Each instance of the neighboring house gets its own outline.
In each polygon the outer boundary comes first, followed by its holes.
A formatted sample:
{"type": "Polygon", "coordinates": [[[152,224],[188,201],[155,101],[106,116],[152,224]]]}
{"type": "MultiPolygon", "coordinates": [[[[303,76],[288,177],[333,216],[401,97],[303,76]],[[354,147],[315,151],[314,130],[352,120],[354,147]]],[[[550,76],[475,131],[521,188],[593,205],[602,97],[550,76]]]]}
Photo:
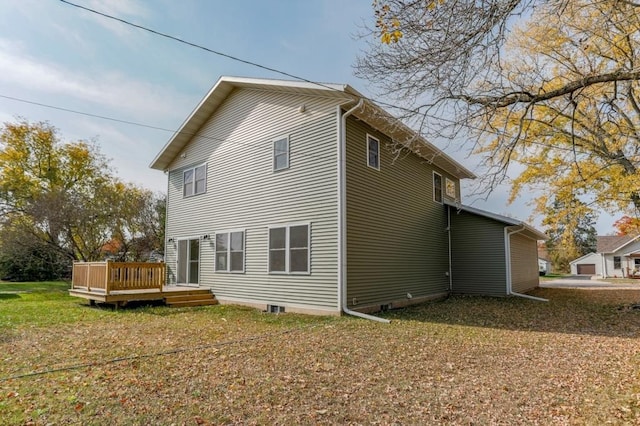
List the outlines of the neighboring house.
{"type": "Polygon", "coordinates": [[[168,270],[167,283],[211,288],[220,302],[242,304],[270,310],[328,314],[357,311],[370,312],[455,293],[485,294],[503,296],[538,286],[536,240],[546,237],[519,221],[460,205],[460,180],[474,178],[472,173],[348,86],[247,78],[222,77],[194,110],[153,161],[151,167],[168,173],[167,217],[165,258],[168,270]],[[393,150],[401,144],[409,149],[393,150]]]}
{"type": "Polygon", "coordinates": [[[551,268],[551,264],[552,265],[550,261],[539,257],[538,259],[539,271],[540,275],[545,275],[552,272],[551,268]]]}
{"type": "Polygon", "coordinates": [[[570,262],[571,273],[577,275],[593,275],[603,277],[626,277],[633,273],[634,270],[640,270],[640,235],[638,236],[598,236],[596,252],[587,254],[570,262]]]}

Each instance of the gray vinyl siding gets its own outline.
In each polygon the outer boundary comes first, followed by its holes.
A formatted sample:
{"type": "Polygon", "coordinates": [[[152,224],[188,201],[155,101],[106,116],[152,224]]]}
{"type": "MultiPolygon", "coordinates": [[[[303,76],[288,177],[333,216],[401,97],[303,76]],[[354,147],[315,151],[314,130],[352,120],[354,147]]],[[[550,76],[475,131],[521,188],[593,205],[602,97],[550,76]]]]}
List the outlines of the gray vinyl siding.
{"type": "MultiPolygon", "coordinates": [[[[217,296],[246,302],[337,309],[337,132],[335,100],[283,92],[273,92],[249,89],[237,89],[232,92],[170,166],[169,180],[167,238],[211,235],[211,239],[201,243],[200,285],[211,287],[217,296]],[[311,228],[310,275],[269,275],[268,270],[268,225],[308,222],[311,228]],[[214,235],[216,231],[245,229],[245,274],[214,272],[214,235]],[[207,190],[205,194],[184,198],[182,194],[183,169],[207,162],[207,190]],[[290,168],[273,172],[272,139],[288,135],[290,143],[290,168]],[[299,112],[300,105],[305,105],[305,112],[299,112]]],[[[166,253],[170,279],[175,282],[176,255],[174,245],[168,243],[166,253]]]]}
{"type": "Polygon", "coordinates": [[[539,276],[537,246],[536,241],[521,235],[513,234],[510,241],[511,274],[512,286],[513,292],[525,292],[537,287],[539,283],[539,276]]]}
{"type": "Polygon", "coordinates": [[[504,236],[504,224],[489,218],[450,208],[451,230],[452,272],[452,293],[500,296],[506,296],[506,266],[504,236]]]}
{"type": "MultiPolygon", "coordinates": [[[[433,201],[433,167],[424,160],[413,154],[404,153],[397,158],[388,150],[389,139],[362,122],[350,117],[347,121],[346,168],[346,207],[347,305],[354,309],[406,299],[409,292],[414,298],[448,292],[448,249],[445,208],[440,204],[433,201]],[[367,167],[366,138],[367,132],[380,140],[380,171],[367,167]]],[[[454,180],[459,188],[458,180],[439,170],[441,176],[454,180]]]]}

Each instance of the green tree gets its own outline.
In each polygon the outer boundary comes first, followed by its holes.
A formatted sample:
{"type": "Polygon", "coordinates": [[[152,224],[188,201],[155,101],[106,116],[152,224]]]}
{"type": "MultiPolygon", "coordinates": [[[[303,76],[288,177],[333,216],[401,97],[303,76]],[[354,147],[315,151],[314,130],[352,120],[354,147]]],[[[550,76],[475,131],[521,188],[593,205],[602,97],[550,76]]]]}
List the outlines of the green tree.
{"type": "Polygon", "coordinates": [[[555,271],[569,272],[569,262],[583,255],[596,251],[597,237],[594,215],[588,206],[574,197],[569,202],[564,199],[554,199],[550,206],[546,210],[543,224],[549,239],[545,242],[547,251],[555,271]]]}
{"type": "MultiPolygon", "coordinates": [[[[100,153],[96,145],[87,141],[62,142],[56,129],[48,123],[31,123],[25,120],[14,123],[5,123],[0,132],[0,213],[4,227],[17,235],[29,235],[31,240],[36,241],[67,259],[89,261],[104,258],[104,244],[117,237],[125,248],[133,246],[132,241],[147,241],[145,248],[159,250],[163,244],[157,238],[163,238],[159,229],[164,227],[162,216],[153,214],[161,197],[155,195],[148,191],[130,184],[125,184],[115,177],[106,158],[100,153]]],[[[144,256],[141,248],[133,256],[137,261],[144,256]]],[[[2,255],[6,258],[14,255],[4,247],[2,255]]]]}

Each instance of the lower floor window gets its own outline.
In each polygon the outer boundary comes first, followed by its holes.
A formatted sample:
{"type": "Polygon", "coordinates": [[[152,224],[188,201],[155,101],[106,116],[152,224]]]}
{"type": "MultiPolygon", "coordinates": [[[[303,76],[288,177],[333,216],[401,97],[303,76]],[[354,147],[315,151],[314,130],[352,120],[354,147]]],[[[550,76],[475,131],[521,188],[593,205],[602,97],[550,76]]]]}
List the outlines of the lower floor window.
{"type": "Polygon", "coordinates": [[[310,254],[309,245],[310,235],[309,231],[310,229],[309,224],[293,224],[289,225],[269,227],[269,273],[309,273],[310,254]]]}
{"type": "Polygon", "coordinates": [[[245,236],[244,230],[240,231],[233,231],[216,233],[215,238],[215,272],[244,272],[245,236]]]}
{"type": "Polygon", "coordinates": [[[613,257],[614,269],[621,269],[621,257],[619,256],[615,256],[613,257]]]}

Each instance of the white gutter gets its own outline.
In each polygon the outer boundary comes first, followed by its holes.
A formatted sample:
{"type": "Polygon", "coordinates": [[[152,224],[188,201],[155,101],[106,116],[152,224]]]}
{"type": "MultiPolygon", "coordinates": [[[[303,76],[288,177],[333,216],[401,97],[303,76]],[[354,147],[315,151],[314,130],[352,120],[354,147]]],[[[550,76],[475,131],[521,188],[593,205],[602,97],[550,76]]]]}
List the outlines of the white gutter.
{"type": "Polygon", "coordinates": [[[507,290],[507,295],[516,296],[539,301],[548,302],[548,299],[546,299],[529,295],[515,292],[512,290],[511,265],[511,258],[510,254],[511,249],[510,244],[510,239],[511,235],[524,231],[526,229],[524,225],[520,225],[519,229],[515,229],[511,231],[508,229],[512,227],[507,225],[504,229],[505,249],[506,280],[507,290]]]}
{"type": "Polygon", "coordinates": [[[346,118],[364,105],[364,99],[360,98],[359,102],[352,108],[342,114],[341,106],[337,106],[338,142],[338,166],[337,170],[338,178],[338,294],[339,306],[342,312],[346,314],[370,320],[386,323],[390,323],[390,320],[385,319],[352,310],[347,307],[346,276],[346,270],[347,266],[346,259],[346,160],[346,118]]]}

